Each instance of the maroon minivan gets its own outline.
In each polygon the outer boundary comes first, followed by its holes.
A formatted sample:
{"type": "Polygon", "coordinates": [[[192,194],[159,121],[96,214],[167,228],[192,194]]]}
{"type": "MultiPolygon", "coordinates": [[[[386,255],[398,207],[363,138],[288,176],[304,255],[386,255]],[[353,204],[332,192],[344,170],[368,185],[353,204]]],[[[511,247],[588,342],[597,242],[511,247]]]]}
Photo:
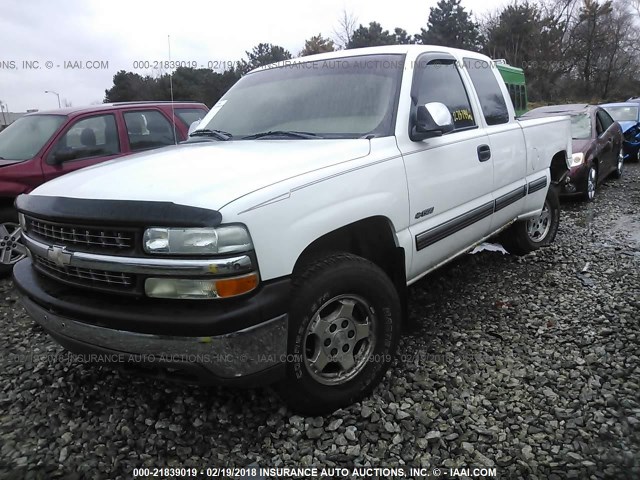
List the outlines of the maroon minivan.
{"type": "Polygon", "coordinates": [[[73,171],[115,158],[141,151],[166,146],[187,139],[189,126],[195,121],[201,120],[209,110],[204,104],[189,102],[124,102],[38,112],[25,115],[0,132],[0,277],[8,275],[15,263],[26,255],[26,250],[19,242],[21,234],[13,204],[18,195],[29,192],[44,182],[73,171]]]}

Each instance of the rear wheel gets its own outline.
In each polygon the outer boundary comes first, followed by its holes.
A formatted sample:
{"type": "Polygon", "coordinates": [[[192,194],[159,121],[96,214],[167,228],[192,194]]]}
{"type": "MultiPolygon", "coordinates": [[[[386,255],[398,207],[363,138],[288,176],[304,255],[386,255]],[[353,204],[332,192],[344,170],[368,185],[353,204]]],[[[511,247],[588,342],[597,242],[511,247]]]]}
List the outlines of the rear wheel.
{"type": "Polygon", "coordinates": [[[27,252],[24,246],[21,242],[22,231],[18,223],[18,213],[12,208],[8,207],[0,208],[0,279],[10,275],[14,264],[26,257],[27,252]]]}
{"type": "Polygon", "coordinates": [[[366,259],[345,253],[333,255],[312,263],[295,279],[289,318],[287,377],[278,387],[281,397],[296,411],[313,415],[326,413],[354,402],[371,392],[380,381],[393,360],[400,331],[401,308],[398,294],[392,282],[383,270],[366,259]]]}
{"type": "Polygon", "coordinates": [[[617,165],[616,169],[613,174],[613,178],[619,179],[621,178],[623,174],[624,164],[624,154],[622,150],[622,148],[619,152],[617,159],[617,165]]]}
{"type": "Polygon", "coordinates": [[[559,226],[560,216],[560,209],[558,195],[554,186],[550,186],[542,210],[539,216],[524,221],[520,221],[515,223],[500,235],[500,242],[509,253],[517,255],[524,255],[541,247],[547,246],[552,243],[555,238],[559,226]]]}

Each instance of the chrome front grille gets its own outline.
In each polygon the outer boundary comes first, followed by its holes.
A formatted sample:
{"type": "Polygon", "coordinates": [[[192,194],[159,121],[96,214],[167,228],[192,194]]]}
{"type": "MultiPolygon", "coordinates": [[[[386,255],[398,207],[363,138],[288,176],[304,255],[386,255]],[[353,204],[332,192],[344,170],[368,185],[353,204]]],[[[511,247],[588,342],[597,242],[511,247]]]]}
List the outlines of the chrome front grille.
{"type": "Polygon", "coordinates": [[[51,277],[80,286],[122,291],[134,289],[136,284],[136,276],[131,274],[120,272],[112,272],[103,270],[82,268],[70,266],[60,266],[44,257],[37,255],[33,255],[33,259],[37,267],[44,273],[51,277]]]}
{"type": "Polygon", "coordinates": [[[35,237],[54,244],[72,246],[77,250],[96,251],[114,250],[119,251],[132,251],[135,247],[135,240],[136,234],[135,230],[129,230],[110,227],[111,228],[89,227],[54,223],[26,216],[26,232],[35,237]]]}

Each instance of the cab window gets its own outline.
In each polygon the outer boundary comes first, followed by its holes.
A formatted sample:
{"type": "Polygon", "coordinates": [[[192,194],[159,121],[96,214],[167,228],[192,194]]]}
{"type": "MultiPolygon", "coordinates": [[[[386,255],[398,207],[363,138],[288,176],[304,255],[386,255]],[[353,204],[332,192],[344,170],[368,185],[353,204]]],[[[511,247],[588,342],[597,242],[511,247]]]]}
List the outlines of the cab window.
{"type": "Polygon", "coordinates": [[[508,89],[509,93],[511,99],[515,109],[518,109],[518,99],[516,91],[516,85],[512,84],[507,84],[508,89]]]}
{"type": "Polygon", "coordinates": [[[526,92],[526,88],[525,85],[520,85],[519,89],[520,107],[521,110],[526,110],[527,108],[526,92]]]}
{"type": "Polygon", "coordinates": [[[115,155],[121,153],[115,118],[112,114],[84,118],[74,123],[58,141],[52,151],[51,156],[55,162],[63,162],[88,158],[115,155]]]}
{"type": "Polygon", "coordinates": [[[486,61],[478,59],[465,58],[464,63],[468,71],[479,98],[484,117],[488,125],[496,125],[510,122],[509,119],[508,109],[501,89],[495,74],[493,65],[486,61]]]}
{"type": "Polygon", "coordinates": [[[139,111],[132,111],[123,113],[131,151],[138,151],[176,144],[172,125],[166,117],[156,110],[143,110],[139,111]]]}
{"type": "Polygon", "coordinates": [[[452,61],[444,60],[435,60],[423,66],[416,67],[417,78],[416,76],[418,105],[424,105],[431,102],[439,102],[447,106],[453,118],[454,124],[454,131],[462,129],[475,127],[476,123],[470,103],[468,95],[457,67],[452,61]]]}
{"type": "Polygon", "coordinates": [[[188,128],[194,121],[199,121],[203,119],[207,113],[207,111],[200,109],[194,109],[176,108],[175,113],[185,124],[188,128]]]}

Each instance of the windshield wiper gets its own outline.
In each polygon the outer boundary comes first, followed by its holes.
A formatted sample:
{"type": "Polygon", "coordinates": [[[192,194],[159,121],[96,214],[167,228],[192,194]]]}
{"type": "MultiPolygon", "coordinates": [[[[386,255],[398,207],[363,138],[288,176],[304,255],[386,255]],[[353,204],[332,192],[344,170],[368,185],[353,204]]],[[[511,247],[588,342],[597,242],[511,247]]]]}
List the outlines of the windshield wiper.
{"type": "Polygon", "coordinates": [[[190,137],[205,136],[211,136],[224,141],[230,140],[232,138],[232,134],[221,130],[203,129],[198,129],[193,132],[189,135],[190,137]]]}
{"type": "Polygon", "coordinates": [[[310,132],[292,131],[281,131],[269,131],[252,134],[241,138],[244,139],[255,139],[273,136],[276,137],[289,137],[306,139],[323,138],[316,134],[310,132]]]}

